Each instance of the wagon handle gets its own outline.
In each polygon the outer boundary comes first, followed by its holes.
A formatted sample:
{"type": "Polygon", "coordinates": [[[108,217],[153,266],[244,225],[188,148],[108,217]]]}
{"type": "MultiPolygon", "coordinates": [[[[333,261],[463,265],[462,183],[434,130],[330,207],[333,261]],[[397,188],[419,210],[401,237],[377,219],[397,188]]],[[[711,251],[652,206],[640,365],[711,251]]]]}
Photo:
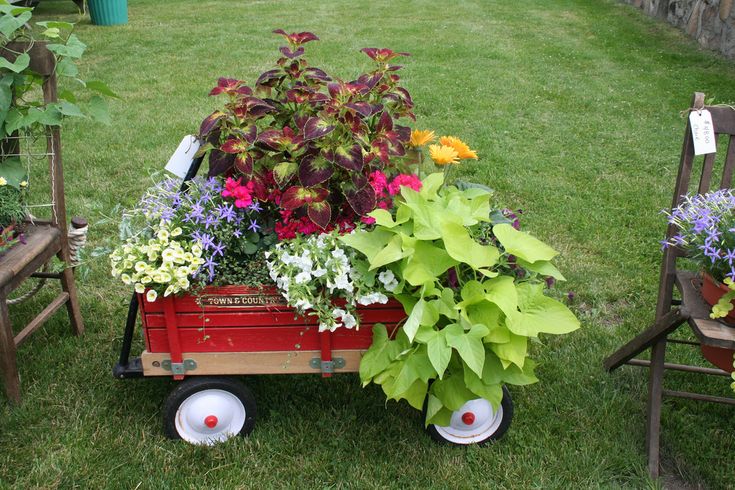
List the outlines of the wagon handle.
{"type": "MultiPolygon", "coordinates": [[[[133,293],[130,300],[119,360],[117,364],[113,367],[113,377],[121,379],[137,377],[142,377],[142,367],[139,362],[131,366],[130,363],[130,354],[135,326],[139,308],[138,295],[133,293]]],[[[198,172],[204,159],[204,154],[193,160],[180,186],[180,192],[185,192],[188,188],[187,182],[193,179],[198,172]]]]}

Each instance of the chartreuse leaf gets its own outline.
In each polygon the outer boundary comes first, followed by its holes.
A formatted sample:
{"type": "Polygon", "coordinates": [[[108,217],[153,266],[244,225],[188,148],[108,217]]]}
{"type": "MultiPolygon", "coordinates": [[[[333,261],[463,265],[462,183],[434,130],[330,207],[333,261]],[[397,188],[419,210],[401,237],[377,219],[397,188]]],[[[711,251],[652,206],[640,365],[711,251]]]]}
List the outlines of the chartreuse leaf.
{"type": "Polygon", "coordinates": [[[426,418],[425,421],[425,425],[434,424],[441,426],[447,426],[450,424],[451,420],[452,411],[446,408],[443,404],[441,400],[432,394],[429,394],[428,397],[426,418]]]}
{"type": "Polygon", "coordinates": [[[528,337],[516,335],[509,331],[509,341],[501,344],[489,344],[491,349],[499,358],[504,368],[506,368],[513,363],[519,367],[523,368],[527,353],[527,345],[528,337]]]}
{"type": "Polygon", "coordinates": [[[448,269],[458,264],[458,262],[450,257],[444,249],[434,246],[431,242],[421,241],[416,241],[413,248],[413,252],[409,258],[406,265],[403,270],[403,277],[407,282],[413,286],[418,286],[428,282],[433,282],[448,269]]]}
{"type": "Polygon", "coordinates": [[[47,44],[47,49],[52,52],[60,56],[78,59],[81,58],[86,48],[85,44],[81,42],[75,34],[71,34],[65,44],[47,44]]]}
{"type": "Polygon", "coordinates": [[[395,235],[395,234],[385,230],[379,229],[375,229],[369,232],[363,231],[358,231],[353,233],[341,235],[338,240],[357,250],[367,257],[368,261],[372,261],[376,254],[384,248],[395,235]]]}
{"type": "Polygon", "coordinates": [[[395,382],[392,387],[393,398],[396,398],[405,393],[417,379],[422,381],[426,385],[429,379],[435,376],[436,372],[429,359],[426,346],[420,345],[418,349],[409,352],[406,356],[401,359],[400,368],[397,372],[395,382]]]}
{"type": "Polygon", "coordinates": [[[535,272],[543,276],[549,276],[561,281],[566,280],[560,271],[549,261],[540,260],[533,263],[528,262],[517,257],[516,261],[519,266],[532,272],[535,272]]]}
{"type": "Polygon", "coordinates": [[[422,298],[415,303],[403,327],[404,332],[408,338],[409,342],[413,342],[415,336],[419,328],[423,314],[424,308],[426,304],[425,300],[422,298]]]}
{"type": "Polygon", "coordinates": [[[423,179],[422,180],[422,186],[420,192],[421,197],[427,200],[436,200],[438,197],[437,193],[442,186],[444,182],[444,174],[441,172],[437,172],[431,174],[423,179]]]}
{"type": "Polygon", "coordinates": [[[460,224],[449,222],[444,222],[441,227],[441,233],[444,244],[449,255],[456,260],[466,263],[475,269],[495,266],[500,255],[498,251],[495,247],[480,244],[471,238],[466,228],[460,224]]]}
{"type": "Polygon", "coordinates": [[[404,348],[398,340],[394,341],[390,340],[385,326],[381,324],[376,324],[373,328],[373,341],[371,346],[362,358],[359,368],[360,378],[364,385],[368,384],[373,377],[385,370],[404,348]]]}
{"type": "Polygon", "coordinates": [[[463,300],[458,306],[463,307],[484,301],[486,292],[482,284],[478,281],[474,280],[469,280],[463,287],[461,291],[461,296],[463,300]]]}
{"type": "Polygon", "coordinates": [[[558,254],[555,250],[536,238],[524,232],[516,230],[511,224],[498,224],[493,227],[493,233],[503,246],[508,254],[511,254],[525,261],[532,263],[540,260],[545,261],[550,260],[558,254]]]}
{"type": "Polygon", "coordinates": [[[443,331],[446,337],[446,341],[448,345],[456,349],[462,359],[467,365],[471,369],[479,376],[482,372],[485,356],[484,345],[482,339],[489,331],[484,325],[480,324],[473,325],[470,331],[466,333],[460,324],[454,323],[444,328],[443,331]]]}
{"type": "Polygon", "coordinates": [[[484,382],[484,380],[473,371],[465,366],[464,371],[464,380],[467,388],[480,398],[483,398],[491,403],[495,410],[499,407],[503,397],[502,384],[498,383],[488,384],[484,382]]]}
{"type": "Polygon", "coordinates": [[[413,407],[418,410],[422,410],[428,389],[428,383],[418,379],[405,391],[400,396],[398,399],[403,398],[413,407]]]}
{"type": "Polygon", "coordinates": [[[402,241],[400,235],[394,235],[384,248],[379,251],[370,259],[370,270],[375,269],[402,259],[404,255],[402,248],[402,241]]]}
{"type": "Polygon", "coordinates": [[[488,280],[483,283],[486,291],[485,299],[496,305],[507,315],[511,315],[517,312],[518,300],[518,295],[513,277],[507,276],[501,276],[488,280]]]}
{"type": "Polygon", "coordinates": [[[532,384],[538,382],[538,378],[535,376],[534,371],[536,364],[533,360],[527,358],[522,369],[512,363],[502,374],[503,382],[519,386],[532,384]]]}
{"type": "Polygon", "coordinates": [[[536,284],[524,283],[517,286],[520,311],[507,316],[506,323],[511,332],[517,335],[536,337],[539,333],[562,334],[571,332],[579,328],[580,324],[578,319],[574,315],[565,305],[543,294],[543,284],[536,284]]]}
{"type": "Polygon", "coordinates": [[[404,206],[408,207],[413,212],[413,232],[415,237],[420,240],[434,240],[442,237],[439,229],[441,221],[440,217],[442,209],[434,207],[417,192],[406,186],[401,187],[401,193],[404,198],[405,202],[404,206]]]}
{"type": "Polygon", "coordinates": [[[430,301],[430,302],[436,310],[438,314],[454,320],[458,319],[458,312],[456,308],[455,309],[454,294],[450,288],[443,288],[440,295],[437,299],[430,301]]]}
{"type": "Polygon", "coordinates": [[[452,355],[452,349],[448,345],[446,341],[444,330],[438,332],[433,338],[428,341],[427,346],[428,357],[433,367],[441,380],[443,377],[452,355]]]}
{"type": "Polygon", "coordinates": [[[439,399],[444,406],[451,411],[459,410],[467,401],[477,398],[466,386],[462,374],[456,373],[439,380],[435,380],[432,384],[430,392],[439,399]]]}

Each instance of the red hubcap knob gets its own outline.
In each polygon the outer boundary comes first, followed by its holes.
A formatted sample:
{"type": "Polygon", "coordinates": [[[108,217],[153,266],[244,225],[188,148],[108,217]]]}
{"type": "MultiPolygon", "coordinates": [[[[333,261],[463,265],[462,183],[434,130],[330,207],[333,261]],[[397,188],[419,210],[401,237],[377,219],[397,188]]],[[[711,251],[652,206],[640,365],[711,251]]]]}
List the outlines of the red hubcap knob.
{"type": "Polygon", "coordinates": [[[204,419],[204,423],[207,427],[212,428],[213,428],[217,425],[218,421],[217,417],[213,415],[209,415],[204,419]]]}
{"type": "Polygon", "coordinates": [[[474,413],[470,412],[465,412],[461,417],[463,423],[467,425],[471,425],[475,422],[475,417],[474,413]]]}

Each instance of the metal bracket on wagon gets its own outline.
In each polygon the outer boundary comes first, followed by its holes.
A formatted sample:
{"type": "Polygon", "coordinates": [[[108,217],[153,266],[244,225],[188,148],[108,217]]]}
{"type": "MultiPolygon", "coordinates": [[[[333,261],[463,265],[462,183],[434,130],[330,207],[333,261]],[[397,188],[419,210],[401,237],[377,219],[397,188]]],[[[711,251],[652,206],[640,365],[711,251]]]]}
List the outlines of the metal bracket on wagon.
{"type": "Polygon", "coordinates": [[[319,369],[323,373],[334,373],[336,369],[340,369],[345,367],[346,363],[345,359],[341,357],[336,357],[329,361],[322,361],[319,357],[315,357],[310,360],[310,367],[314,369],[319,369]]]}
{"type": "Polygon", "coordinates": [[[172,363],[171,360],[163,360],[161,363],[161,368],[165,370],[170,371],[175,375],[182,375],[189,371],[196,370],[197,364],[195,360],[191,359],[185,359],[180,363],[172,363]]]}

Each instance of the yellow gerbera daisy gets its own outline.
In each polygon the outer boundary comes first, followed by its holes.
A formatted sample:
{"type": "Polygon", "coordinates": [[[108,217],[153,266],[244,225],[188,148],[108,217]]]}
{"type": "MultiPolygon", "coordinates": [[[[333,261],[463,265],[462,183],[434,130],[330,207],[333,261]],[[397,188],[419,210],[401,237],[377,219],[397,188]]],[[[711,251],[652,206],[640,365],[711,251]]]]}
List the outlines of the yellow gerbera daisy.
{"type": "Polygon", "coordinates": [[[438,165],[457,164],[459,155],[457,151],[453,147],[444,145],[430,145],[430,156],[433,161],[438,165]]]}
{"type": "Polygon", "coordinates": [[[458,155],[459,159],[478,159],[477,153],[469,148],[469,146],[458,138],[450,136],[444,136],[440,138],[440,144],[454,148],[458,155]]]}
{"type": "Polygon", "coordinates": [[[410,146],[416,147],[421,146],[433,141],[435,139],[435,135],[433,131],[427,130],[413,130],[411,134],[410,141],[410,146]]]}

